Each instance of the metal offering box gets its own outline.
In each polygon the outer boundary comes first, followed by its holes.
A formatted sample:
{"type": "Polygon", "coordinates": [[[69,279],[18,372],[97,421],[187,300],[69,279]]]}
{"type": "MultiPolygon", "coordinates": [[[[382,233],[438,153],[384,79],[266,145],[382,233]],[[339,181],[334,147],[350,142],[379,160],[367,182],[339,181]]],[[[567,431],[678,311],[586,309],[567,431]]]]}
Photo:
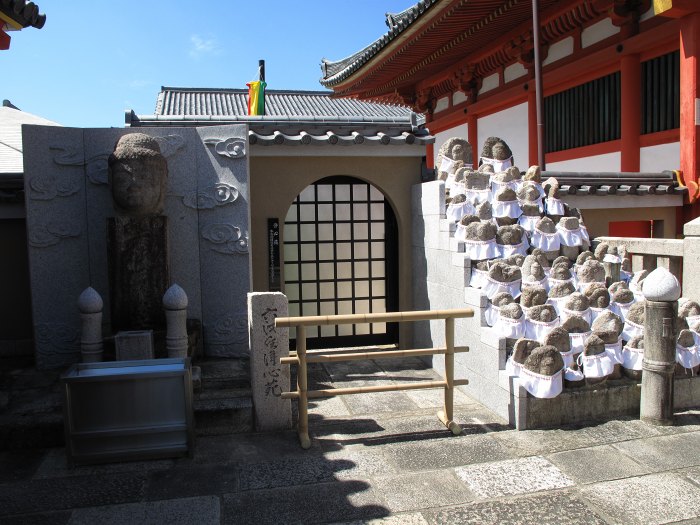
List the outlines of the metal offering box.
{"type": "Polygon", "coordinates": [[[80,464],[160,458],[187,455],[192,455],[194,443],[191,366],[189,358],[176,358],[75,364],[61,377],[64,388],[64,418],[67,456],[70,464],[80,464]]]}

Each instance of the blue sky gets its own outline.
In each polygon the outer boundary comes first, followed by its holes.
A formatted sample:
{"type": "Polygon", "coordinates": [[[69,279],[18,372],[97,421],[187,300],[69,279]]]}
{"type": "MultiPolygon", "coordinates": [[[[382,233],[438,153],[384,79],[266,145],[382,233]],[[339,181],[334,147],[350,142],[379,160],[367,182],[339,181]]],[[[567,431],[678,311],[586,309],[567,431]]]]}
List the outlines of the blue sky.
{"type": "Polygon", "coordinates": [[[9,100],[21,109],[70,127],[124,127],[124,110],[132,109],[138,114],[152,114],[160,86],[183,87],[243,88],[246,82],[256,79],[259,58],[265,60],[268,89],[320,90],[321,58],[337,60],[353,54],[386,32],[384,13],[403,11],[417,0],[307,0],[231,1],[211,0],[207,2],[151,0],[34,0],[48,19],[41,31],[33,28],[11,33],[11,49],[0,52],[3,73],[0,85],[0,98],[9,100]]]}

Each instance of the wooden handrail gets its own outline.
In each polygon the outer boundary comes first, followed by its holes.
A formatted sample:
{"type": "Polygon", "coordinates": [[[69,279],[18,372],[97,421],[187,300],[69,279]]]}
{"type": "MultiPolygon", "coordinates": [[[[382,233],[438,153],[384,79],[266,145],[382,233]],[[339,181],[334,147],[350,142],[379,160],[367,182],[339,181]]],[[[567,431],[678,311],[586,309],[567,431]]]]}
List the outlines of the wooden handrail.
{"type": "Polygon", "coordinates": [[[311,326],[319,326],[349,324],[355,324],[389,322],[398,322],[432,320],[438,320],[450,318],[458,318],[473,317],[475,311],[469,307],[463,309],[441,310],[434,310],[378,313],[358,314],[347,314],[320,316],[288,317],[280,317],[275,320],[275,327],[311,326]]]}
{"type": "Polygon", "coordinates": [[[279,363],[289,365],[294,364],[298,365],[296,391],[282,392],[282,399],[298,399],[298,421],[297,430],[302,448],[308,449],[311,443],[308,431],[308,399],[312,398],[374,392],[379,392],[435,388],[444,388],[444,409],[438,412],[438,418],[455,436],[462,432],[461,426],[453,420],[453,392],[455,386],[468,384],[468,379],[454,380],[454,353],[468,351],[468,347],[455,347],[454,342],[455,318],[474,317],[474,310],[470,308],[462,309],[338,315],[276,318],[275,327],[297,327],[297,354],[281,358],[279,363]],[[306,353],[306,327],[345,324],[359,324],[377,322],[405,322],[422,320],[445,320],[445,347],[423,349],[387,350],[372,352],[330,352],[316,351],[311,354],[306,353]],[[422,381],[411,383],[308,391],[307,382],[307,363],[346,361],[366,359],[406,357],[445,354],[445,373],[443,381],[422,381]]]}

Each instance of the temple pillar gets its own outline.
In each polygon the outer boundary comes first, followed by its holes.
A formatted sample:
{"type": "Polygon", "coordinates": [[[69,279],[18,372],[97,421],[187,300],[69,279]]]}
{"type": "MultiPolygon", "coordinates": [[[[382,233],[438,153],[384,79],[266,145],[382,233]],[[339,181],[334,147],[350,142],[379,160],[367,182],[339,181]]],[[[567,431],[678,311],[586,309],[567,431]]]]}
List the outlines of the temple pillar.
{"type": "Polygon", "coordinates": [[[640,172],[640,167],[641,99],[641,91],[640,87],[641,77],[641,67],[639,55],[634,54],[622,56],[620,65],[621,73],[621,172],[640,172]]]}

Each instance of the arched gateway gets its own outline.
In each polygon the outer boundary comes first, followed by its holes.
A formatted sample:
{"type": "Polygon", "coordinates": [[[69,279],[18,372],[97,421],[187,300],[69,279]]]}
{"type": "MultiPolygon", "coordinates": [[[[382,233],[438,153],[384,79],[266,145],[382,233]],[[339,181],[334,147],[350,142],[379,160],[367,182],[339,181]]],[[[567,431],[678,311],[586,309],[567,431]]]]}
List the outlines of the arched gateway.
{"type": "MultiPolygon", "coordinates": [[[[398,306],[398,230],[395,216],[390,204],[376,187],[357,178],[345,176],[334,176],[322,179],[308,186],[295,198],[286,215],[284,227],[284,291],[289,300],[289,314],[308,316],[395,311],[398,306]]],[[[319,348],[397,343],[398,333],[395,324],[373,323],[374,324],[309,327],[307,334],[309,346],[319,348]]]]}

